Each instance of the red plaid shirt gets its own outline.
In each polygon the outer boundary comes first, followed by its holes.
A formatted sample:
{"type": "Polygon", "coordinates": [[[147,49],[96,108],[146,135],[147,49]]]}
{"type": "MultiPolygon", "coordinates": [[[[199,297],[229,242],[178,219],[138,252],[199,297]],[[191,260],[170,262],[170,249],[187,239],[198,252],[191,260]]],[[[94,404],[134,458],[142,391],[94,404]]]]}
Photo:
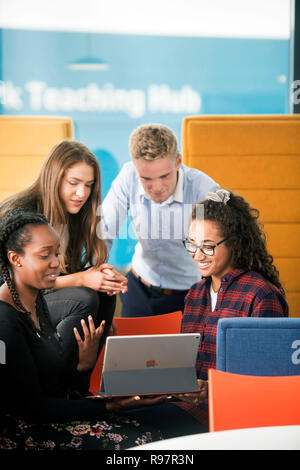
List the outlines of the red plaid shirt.
{"type": "MultiPolygon", "coordinates": [[[[236,269],[223,277],[219,291],[215,310],[211,312],[210,287],[211,279],[207,278],[193,285],[185,299],[185,308],[181,328],[181,333],[201,333],[201,338],[196,365],[197,373],[199,378],[207,380],[208,368],[216,368],[216,345],[217,323],[220,318],[237,317],[283,317],[288,316],[288,306],[286,300],[277,287],[272,284],[257,273],[240,269],[236,269]]],[[[192,414],[203,422],[207,422],[207,404],[202,407],[197,407],[192,414]]],[[[189,407],[183,406],[187,410],[192,412],[189,407]]]]}

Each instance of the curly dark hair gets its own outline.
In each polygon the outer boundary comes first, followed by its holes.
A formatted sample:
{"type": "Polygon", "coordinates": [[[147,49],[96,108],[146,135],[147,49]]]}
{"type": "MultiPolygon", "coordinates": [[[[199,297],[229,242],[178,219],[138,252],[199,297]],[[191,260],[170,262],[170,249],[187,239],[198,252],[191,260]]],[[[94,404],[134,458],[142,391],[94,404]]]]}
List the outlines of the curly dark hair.
{"type": "Polygon", "coordinates": [[[273,262],[273,258],[266,248],[266,237],[264,232],[262,223],[258,221],[259,215],[259,211],[251,207],[246,200],[242,197],[230,192],[230,199],[226,204],[208,199],[199,202],[193,207],[192,216],[192,220],[198,219],[200,215],[204,216],[204,220],[209,220],[217,223],[223,238],[230,237],[225,243],[232,251],[232,264],[234,268],[244,268],[258,273],[277,287],[284,296],[285,294],[284,289],[279,279],[279,273],[273,262]],[[198,210],[199,204],[204,205],[204,211],[198,210]]]}
{"type": "MultiPolygon", "coordinates": [[[[24,249],[31,240],[31,234],[27,227],[30,225],[48,225],[48,221],[44,215],[29,212],[19,208],[8,211],[5,214],[0,220],[0,268],[3,279],[6,283],[11,294],[16,307],[26,314],[26,317],[34,329],[36,329],[34,324],[30,317],[31,313],[26,310],[22,303],[18,292],[16,288],[11,268],[11,265],[7,256],[8,251],[12,250],[19,254],[24,254],[24,249]]],[[[44,297],[39,292],[37,300],[39,307],[43,309],[44,313],[50,324],[53,327],[44,297]]]]}

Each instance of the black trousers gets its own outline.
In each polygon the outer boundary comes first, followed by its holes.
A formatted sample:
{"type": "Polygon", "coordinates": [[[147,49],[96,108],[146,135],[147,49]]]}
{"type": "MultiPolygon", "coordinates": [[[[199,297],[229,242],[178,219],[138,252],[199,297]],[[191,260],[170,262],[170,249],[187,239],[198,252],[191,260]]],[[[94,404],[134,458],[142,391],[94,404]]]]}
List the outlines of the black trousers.
{"type": "Polygon", "coordinates": [[[72,287],[61,289],[44,295],[52,322],[61,337],[62,343],[66,357],[70,360],[78,360],[78,348],[76,338],[75,339],[73,328],[77,328],[82,338],[84,338],[80,320],[84,319],[88,325],[88,316],[92,315],[96,327],[98,327],[103,320],[105,320],[105,329],[99,345],[99,354],[104,344],[113,319],[116,303],[116,296],[108,296],[108,294],[97,292],[92,289],[85,287],[72,287]]]}
{"type": "Polygon", "coordinates": [[[128,292],[125,294],[120,294],[120,298],[122,303],[121,317],[136,317],[151,316],[169,313],[179,310],[183,312],[184,308],[184,300],[188,291],[182,291],[182,293],[169,295],[163,294],[144,284],[130,271],[126,275],[128,282],[128,292]]]}

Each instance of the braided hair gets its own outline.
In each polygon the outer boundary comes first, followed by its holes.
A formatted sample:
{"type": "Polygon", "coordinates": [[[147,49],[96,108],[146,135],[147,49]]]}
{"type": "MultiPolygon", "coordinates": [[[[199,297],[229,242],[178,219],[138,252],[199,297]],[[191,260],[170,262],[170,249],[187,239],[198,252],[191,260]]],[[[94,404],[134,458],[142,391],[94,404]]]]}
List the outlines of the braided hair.
{"type": "MultiPolygon", "coordinates": [[[[12,250],[19,254],[23,255],[25,246],[30,242],[32,237],[30,232],[28,229],[28,225],[48,225],[48,221],[44,215],[26,211],[22,209],[18,208],[6,212],[0,220],[0,268],[3,279],[5,281],[10,292],[14,303],[18,308],[20,310],[25,313],[33,327],[34,324],[30,317],[31,312],[28,312],[22,303],[14,281],[9,260],[7,254],[9,250],[12,250]]],[[[46,303],[42,295],[39,292],[37,302],[42,309],[46,318],[51,325],[51,322],[46,303]]]]}

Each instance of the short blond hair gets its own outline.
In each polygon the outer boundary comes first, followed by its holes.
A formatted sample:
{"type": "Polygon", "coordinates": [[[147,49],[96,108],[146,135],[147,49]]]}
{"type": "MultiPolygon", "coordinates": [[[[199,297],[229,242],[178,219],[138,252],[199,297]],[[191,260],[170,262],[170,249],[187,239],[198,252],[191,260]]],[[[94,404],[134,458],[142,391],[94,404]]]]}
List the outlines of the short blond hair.
{"type": "Polygon", "coordinates": [[[170,156],[177,160],[178,156],[178,145],[176,136],[171,129],[163,125],[157,124],[150,124],[146,125],[142,125],[133,130],[129,140],[129,150],[132,159],[143,159],[149,161],[170,156]]]}

